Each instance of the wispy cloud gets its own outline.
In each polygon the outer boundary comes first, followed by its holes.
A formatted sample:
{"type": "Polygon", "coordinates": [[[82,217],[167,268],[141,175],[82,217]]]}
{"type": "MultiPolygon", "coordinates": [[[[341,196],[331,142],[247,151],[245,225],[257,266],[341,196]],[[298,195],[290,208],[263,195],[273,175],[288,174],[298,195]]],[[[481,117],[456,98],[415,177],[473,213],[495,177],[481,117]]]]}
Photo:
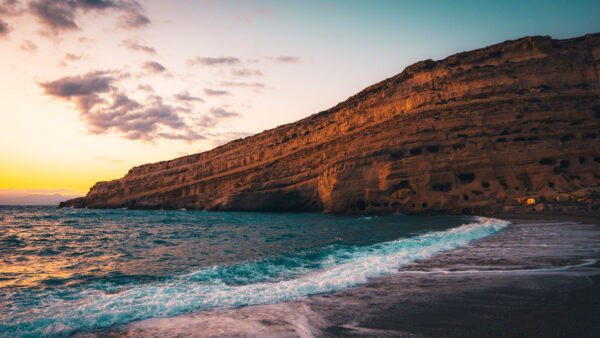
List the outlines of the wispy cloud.
{"type": "Polygon", "coordinates": [[[224,118],[231,117],[240,116],[240,114],[236,112],[232,111],[229,111],[221,107],[215,107],[217,108],[212,108],[210,109],[210,113],[214,115],[215,117],[220,118],[224,118]]]}
{"type": "Polygon", "coordinates": [[[230,92],[222,90],[215,90],[206,88],[203,90],[206,95],[211,96],[219,96],[230,95],[230,92]]]}
{"type": "Polygon", "coordinates": [[[266,57],[267,60],[278,63],[299,63],[300,61],[300,57],[282,55],[281,56],[271,57],[266,57]]]}
{"type": "Polygon", "coordinates": [[[36,51],[38,47],[36,44],[29,40],[26,40],[18,47],[22,50],[28,52],[32,52],[36,51]]]}
{"type": "Polygon", "coordinates": [[[119,17],[118,27],[125,29],[140,28],[150,24],[151,20],[146,16],[142,13],[142,8],[138,3],[134,3],[129,5],[133,8],[131,8],[119,17]]]}
{"type": "Polygon", "coordinates": [[[231,87],[242,87],[251,88],[257,90],[259,90],[265,87],[264,84],[257,82],[239,82],[225,81],[220,83],[222,86],[231,87]]]}
{"type": "Polygon", "coordinates": [[[234,140],[243,138],[254,134],[250,133],[244,132],[228,132],[226,133],[214,134],[210,135],[210,137],[212,141],[213,146],[219,146],[227,143],[234,140]]]}
{"type": "Polygon", "coordinates": [[[83,57],[70,53],[66,53],[58,63],[60,67],[67,67],[69,62],[74,62],[79,60],[83,57]]]}
{"type": "Polygon", "coordinates": [[[174,106],[164,103],[162,97],[155,95],[148,97],[145,102],[139,102],[129,97],[125,92],[118,88],[116,82],[119,74],[115,72],[97,71],[82,75],[64,77],[51,82],[40,83],[46,94],[58,98],[74,102],[80,113],[81,120],[85,122],[90,133],[95,134],[117,133],[128,139],[149,141],[159,138],[192,140],[205,138],[194,131],[194,126],[186,120],[186,115],[190,113],[189,108],[174,106]]]}
{"type": "Polygon", "coordinates": [[[150,95],[142,102],[131,98],[123,89],[119,88],[118,80],[127,75],[116,71],[94,71],[82,75],[68,76],[52,81],[40,83],[46,95],[72,102],[80,113],[80,118],[86,125],[89,132],[93,134],[101,134],[116,133],[127,139],[133,140],[152,141],[156,139],[181,140],[188,141],[206,139],[205,135],[199,134],[207,132],[206,128],[214,127],[223,120],[238,116],[235,112],[219,108],[212,109],[206,114],[195,113],[192,108],[194,102],[201,102],[202,98],[191,96],[187,91],[174,95],[179,104],[166,104],[160,95],[150,95]]]}
{"type": "Polygon", "coordinates": [[[187,91],[183,91],[174,95],[174,99],[179,101],[192,102],[196,101],[197,102],[204,102],[204,100],[202,98],[190,95],[191,94],[187,91]]]}
{"type": "Polygon", "coordinates": [[[10,16],[12,16],[20,14],[23,10],[19,1],[17,0],[1,0],[0,3],[0,14],[10,16]]]}
{"type": "Polygon", "coordinates": [[[138,90],[154,93],[154,89],[151,85],[139,84],[137,87],[138,90]]]}
{"type": "Polygon", "coordinates": [[[81,59],[81,56],[76,55],[71,53],[66,53],[63,57],[64,60],[72,61],[76,61],[81,59]]]}
{"type": "Polygon", "coordinates": [[[133,0],[68,0],[64,1],[50,0],[35,0],[28,3],[29,12],[37,18],[39,22],[47,28],[56,33],[76,30],[80,29],[78,22],[81,14],[89,12],[102,13],[108,11],[114,11],[120,13],[118,26],[127,29],[141,27],[150,24],[150,19],[145,16],[143,8],[137,1],[133,0]]]}
{"type": "Polygon", "coordinates": [[[0,37],[3,37],[7,35],[11,31],[11,27],[4,21],[0,18],[0,37]]]}
{"type": "Polygon", "coordinates": [[[222,107],[215,107],[210,109],[208,114],[202,116],[197,120],[197,124],[204,127],[208,128],[213,127],[220,123],[222,120],[240,116],[242,116],[234,111],[230,111],[222,107]]]}
{"type": "Polygon", "coordinates": [[[0,38],[5,37],[12,31],[12,26],[3,19],[6,17],[10,17],[19,15],[24,12],[21,4],[18,0],[0,0],[0,38]]]}
{"type": "Polygon", "coordinates": [[[238,58],[230,56],[226,56],[222,57],[197,57],[187,60],[188,65],[216,66],[231,66],[240,64],[241,60],[238,58]]]}
{"type": "Polygon", "coordinates": [[[146,61],[142,66],[142,68],[151,73],[161,73],[165,71],[166,69],[164,66],[157,62],[153,61],[146,61]]]}
{"type": "Polygon", "coordinates": [[[263,72],[257,69],[251,69],[244,68],[240,69],[233,69],[231,70],[231,74],[237,77],[251,77],[256,76],[261,77],[264,75],[263,72]]]}
{"type": "Polygon", "coordinates": [[[138,42],[134,40],[123,40],[121,44],[125,47],[131,50],[143,52],[151,55],[155,55],[157,51],[153,47],[141,44],[138,42]]]}

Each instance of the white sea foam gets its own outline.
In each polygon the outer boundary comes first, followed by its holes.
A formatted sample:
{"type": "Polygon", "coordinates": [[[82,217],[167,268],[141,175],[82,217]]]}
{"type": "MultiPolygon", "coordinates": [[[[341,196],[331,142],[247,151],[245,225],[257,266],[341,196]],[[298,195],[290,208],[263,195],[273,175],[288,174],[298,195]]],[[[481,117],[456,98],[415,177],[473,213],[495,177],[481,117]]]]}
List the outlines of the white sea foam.
{"type": "MultiPolygon", "coordinates": [[[[67,335],[78,330],[87,330],[115,325],[145,318],[173,316],[199,309],[231,308],[248,305],[269,304],[300,298],[313,294],[334,291],[362,284],[373,278],[396,272],[399,267],[447,250],[468,245],[471,241],[483,238],[496,232],[507,226],[510,222],[489,218],[477,218],[474,223],[467,224],[445,231],[433,232],[406,239],[397,240],[364,247],[340,248],[325,256],[317,268],[312,270],[303,266],[291,268],[290,279],[260,282],[242,285],[229,285],[218,279],[218,274],[214,274],[218,266],[173,278],[170,282],[137,285],[118,293],[109,293],[96,289],[82,289],[77,295],[66,300],[57,294],[51,294],[45,297],[35,313],[8,321],[0,316],[0,335],[12,336],[67,335]]],[[[270,263],[247,265],[263,272],[283,268],[270,263]]]]}

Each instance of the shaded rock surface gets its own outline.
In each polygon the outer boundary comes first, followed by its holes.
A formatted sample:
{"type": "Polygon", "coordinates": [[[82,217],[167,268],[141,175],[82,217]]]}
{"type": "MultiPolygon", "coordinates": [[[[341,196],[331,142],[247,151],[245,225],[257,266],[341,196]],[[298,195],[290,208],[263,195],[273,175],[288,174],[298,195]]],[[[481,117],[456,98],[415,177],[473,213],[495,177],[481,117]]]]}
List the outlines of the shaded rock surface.
{"type": "Polygon", "coordinates": [[[84,198],[63,202],[61,206],[101,208],[166,208],[196,210],[321,211],[340,213],[490,213],[521,208],[536,210],[527,201],[533,198],[539,209],[581,208],[598,209],[600,199],[600,33],[566,40],[555,40],[548,37],[528,37],[454,55],[440,61],[426,60],[407,67],[402,73],[369,87],[332,108],[296,122],[228,143],[212,150],[171,160],[134,167],[123,178],[95,184],[84,198]]]}

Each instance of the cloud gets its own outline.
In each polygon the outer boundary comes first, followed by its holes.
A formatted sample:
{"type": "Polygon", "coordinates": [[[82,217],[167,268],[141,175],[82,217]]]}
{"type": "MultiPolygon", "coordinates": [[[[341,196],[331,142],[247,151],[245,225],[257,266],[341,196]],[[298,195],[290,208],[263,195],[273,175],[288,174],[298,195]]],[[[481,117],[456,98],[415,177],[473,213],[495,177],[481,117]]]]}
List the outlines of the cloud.
{"type": "Polygon", "coordinates": [[[67,76],[52,82],[42,83],[41,86],[45,89],[45,93],[53,96],[57,96],[67,98],[92,95],[102,93],[109,92],[111,88],[110,85],[116,79],[110,74],[113,72],[99,71],[95,71],[84,75],[74,76],[67,76]]]}
{"type": "Polygon", "coordinates": [[[226,82],[221,82],[221,85],[229,87],[243,87],[252,88],[256,90],[260,90],[260,89],[264,88],[264,84],[257,82],[232,82],[224,81],[226,82]]]}
{"type": "Polygon", "coordinates": [[[277,63],[298,63],[300,62],[300,58],[292,56],[288,56],[282,55],[281,56],[273,57],[266,57],[266,59],[277,63]]]}
{"type": "Polygon", "coordinates": [[[81,14],[91,12],[101,13],[109,10],[122,13],[119,17],[119,22],[118,26],[122,28],[137,28],[149,24],[150,20],[144,15],[142,6],[136,0],[64,0],[60,1],[54,0],[36,0],[29,2],[29,12],[37,18],[41,24],[55,33],[68,31],[79,30],[80,28],[77,22],[81,14]]]}
{"type": "Polygon", "coordinates": [[[100,94],[112,92],[111,84],[115,81],[115,77],[109,72],[97,71],[88,73],[84,75],[74,76],[68,76],[51,82],[41,83],[40,85],[44,90],[47,95],[58,97],[69,100],[74,99],[79,110],[88,111],[93,106],[103,101],[99,95],[100,94]]]}
{"type": "Polygon", "coordinates": [[[164,139],[175,140],[180,140],[189,141],[201,139],[206,139],[206,137],[198,134],[195,132],[188,130],[183,133],[160,133],[157,135],[164,139]]]}
{"type": "Polygon", "coordinates": [[[231,71],[232,75],[239,77],[247,77],[257,76],[261,76],[265,75],[260,70],[256,69],[248,69],[245,68],[241,69],[232,69],[231,71]]]}
{"type": "MultiPolygon", "coordinates": [[[[130,11],[125,14],[119,17],[118,27],[126,29],[139,28],[150,24],[151,20],[139,11],[130,11]]],[[[140,8],[141,10],[141,5],[140,8]]]]}
{"type": "Polygon", "coordinates": [[[136,51],[140,51],[151,55],[155,55],[157,53],[156,52],[155,48],[149,46],[143,45],[134,40],[122,40],[122,45],[131,50],[136,51]]]}
{"type": "Polygon", "coordinates": [[[21,11],[19,4],[20,5],[18,0],[4,0],[0,1],[0,14],[12,15],[16,15],[20,13],[21,11]]]}
{"type": "Polygon", "coordinates": [[[220,65],[231,66],[240,64],[241,60],[238,58],[230,56],[226,57],[196,57],[187,61],[188,65],[193,65],[214,66],[222,66],[220,65]]]}
{"type": "Polygon", "coordinates": [[[151,73],[160,73],[165,71],[166,69],[164,66],[157,62],[153,61],[146,61],[142,66],[142,68],[151,73]]]}
{"type": "Polygon", "coordinates": [[[41,23],[47,26],[54,31],[69,30],[75,30],[79,28],[75,21],[76,13],[76,6],[75,2],[67,1],[40,0],[42,1],[35,1],[28,3],[32,14],[36,16],[41,23]]]}
{"type": "Polygon", "coordinates": [[[211,96],[219,96],[230,95],[230,92],[222,90],[215,90],[206,88],[203,90],[206,95],[211,96]]]}
{"type": "Polygon", "coordinates": [[[82,58],[81,57],[81,56],[76,55],[71,53],[66,53],[63,57],[64,60],[72,61],[76,61],[82,58]]]}
{"type": "Polygon", "coordinates": [[[70,53],[66,53],[58,63],[58,65],[62,67],[66,67],[68,66],[68,62],[72,62],[80,60],[83,57],[70,53]]]}
{"type": "Polygon", "coordinates": [[[254,134],[250,133],[244,132],[226,132],[228,133],[223,133],[210,135],[212,142],[213,146],[219,146],[227,143],[234,140],[243,138],[254,134]]]}
{"type": "Polygon", "coordinates": [[[240,116],[240,114],[232,111],[227,111],[226,109],[219,107],[217,108],[212,108],[209,110],[212,115],[218,118],[226,118],[231,117],[240,116]]]}
{"type": "Polygon", "coordinates": [[[204,115],[197,119],[196,123],[200,126],[207,128],[214,127],[223,120],[235,117],[242,116],[235,112],[227,110],[221,107],[214,107],[209,110],[209,114],[204,115]]]}
{"type": "Polygon", "coordinates": [[[175,106],[165,103],[159,95],[150,95],[143,103],[131,98],[117,86],[117,81],[122,75],[117,72],[97,71],[82,75],[64,77],[51,82],[39,83],[46,95],[73,102],[80,113],[80,118],[86,125],[89,132],[93,134],[102,134],[115,133],[131,140],[151,141],[157,139],[185,140],[189,141],[206,138],[195,130],[198,124],[196,120],[204,118],[192,113],[189,106],[175,106]]]}
{"type": "Polygon", "coordinates": [[[18,47],[22,50],[28,52],[32,52],[36,51],[38,47],[36,44],[29,40],[26,40],[18,47]]]}
{"type": "Polygon", "coordinates": [[[150,85],[139,84],[137,87],[137,89],[143,91],[150,92],[154,93],[154,90],[152,86],[150,85]]]}
{"type": "Polygon", "coordinates": [[[205,101],[203,99],[199,97],[191,96],[189,92],[188,91],[184,91],[174,95],[174,98],[179,101],[184,101],[188,102],[192,101],[203,102],[205,101]]]}
{"type": "Polygon", "coordinates": [[[11,27],[4,21],[0,18],[0,37],[6,36],[11,31],[11,27]]]}

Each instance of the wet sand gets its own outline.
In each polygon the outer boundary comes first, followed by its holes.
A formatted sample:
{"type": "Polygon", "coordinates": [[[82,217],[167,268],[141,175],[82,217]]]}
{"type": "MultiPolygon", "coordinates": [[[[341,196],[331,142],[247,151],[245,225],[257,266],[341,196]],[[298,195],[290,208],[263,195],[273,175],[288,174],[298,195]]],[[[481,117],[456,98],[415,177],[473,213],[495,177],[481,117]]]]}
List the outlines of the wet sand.
{"type": "Polygon", "coordinates": [[[572,216],[548,215],[545,219],[504,215],[514,223],[496,235],[474,242],[470,246],[445,252],[402,268],[397,274],[372,280],[368,284],[335,293],[315,295],[298,301],[222,310],[201,311],[172,318],[158,318],[145,320],[105,330],[82,334],[78,336],[147,336],[166,337],[197,336],[312,337],[482,337],[596,337],[600,335],[600,224],[595,215],[579,215],[576,222],[572,216]]]}

